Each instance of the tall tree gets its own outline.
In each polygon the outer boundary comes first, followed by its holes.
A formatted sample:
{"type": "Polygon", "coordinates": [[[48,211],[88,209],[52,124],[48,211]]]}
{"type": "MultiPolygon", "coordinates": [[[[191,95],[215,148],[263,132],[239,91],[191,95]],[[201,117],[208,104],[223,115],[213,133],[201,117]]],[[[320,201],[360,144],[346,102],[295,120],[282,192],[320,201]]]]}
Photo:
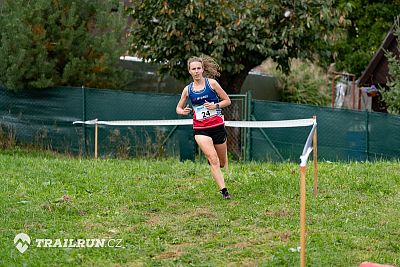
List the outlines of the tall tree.
{"type": "Polygon", "coordinates": [[[126,52],[127,48],[124,33],[126,25],[126,19],[117,1],[91,0],[72,1],[66,0],[38,0],[34,1],[14,0],[7,0],[0,8],[1,15],[0,20],[1,36],[0,51],[0,85],[10,89],[35,88],[42,88],[59,85],[97,87],[102,88],[114,88],[122,85],[127,72],[119,66],[119,57],[126,52]]]}
{"type": "Polygon", "coordinates": [[[271,58],[285,70],[289,70],[289,58],[305,58],[312,59],[317,51],[321,46],[320,42],[329,42],[334,40],[337,27],[344,26],[348,21],[344,18],[349,6],[345,5],[341,8],[335,7],[335,0],[274,0],[270,1],[260,0],[243,1],[239,0],[217,0],[199,1],[183,0],[179,1],[144,0],[135,2],[129,12],[134,20],[131,30],[133,52],[147,60],[154,62],[161,63],[161,72],[167,72],[174,77],[184,81],[188,77],[186,64],[186,60],[193,55],[205,54],[214,57],[223,69],[219,81],[228,93],[238,93],[249,71],[260,64],[267,58],[271,58]]]}
{"type": "Polygon", "coordinates": [[[347,38],[336,43],[332,48],[331,59],[336,62],[336,70],[345,71],[356,74],[356,76],[360,76],[367,66],[369,62],[382,43],[385,37],[392,26],[396,17],[400,14],[400,0],[350,0],[339,0],[343,3],[350,3],[353,7],[351,11],[348,15],[349,20],[351,20],[351,24],[347,27],[346,32],[347,38]]]}
{"type": "MultiPolygon", "coordinates": [[[[388,81],[389,90],[382,90],[382,96],[384,101],[388,108],[388,112],[394,114],[400,114],[400,58],[395,54],[399,53],[392,53],[387,51],[386,56],[388,59],[389,76],[388,74],[389,83],[388,81]]],[[[400,36],[400,17],[397,17],[394,29],[394,33],[398,40],[400,36]]],[[[397,49],[400,53],[400,42],[398,42],[397,49]]]]}

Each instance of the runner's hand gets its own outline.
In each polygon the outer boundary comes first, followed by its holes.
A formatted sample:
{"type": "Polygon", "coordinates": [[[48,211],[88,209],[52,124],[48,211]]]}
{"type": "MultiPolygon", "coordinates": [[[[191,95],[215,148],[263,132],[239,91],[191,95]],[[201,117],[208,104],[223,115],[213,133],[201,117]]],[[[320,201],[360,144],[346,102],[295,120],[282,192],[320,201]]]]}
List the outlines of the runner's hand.
{"type": "Polygon", "coordinates": [[[182,113],[182,115],[189,115],[187,114],[191,113],[192,110],[189,106],[188,104],[183,110],[182,113]]]}
{"type": "Polygon", "coordinates": [[[205,107],[209,110],[213,110],[216,109],[216,104],[212,103],[214,102],[208,102],[206,99],[205,102],[203,105],[205,107]]]}

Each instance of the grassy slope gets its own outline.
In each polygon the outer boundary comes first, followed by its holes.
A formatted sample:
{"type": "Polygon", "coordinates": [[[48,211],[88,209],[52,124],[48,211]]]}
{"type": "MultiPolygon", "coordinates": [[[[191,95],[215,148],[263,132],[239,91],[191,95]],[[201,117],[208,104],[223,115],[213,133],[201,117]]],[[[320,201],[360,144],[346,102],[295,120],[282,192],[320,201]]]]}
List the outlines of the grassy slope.
{"type": "MultiPolygon", "coordinates": [[[[299,253],[289,251],[299,245],[299,166],[291,163],[278,164],[266,163],[230,164],[233,175],[226,180],[234,199],[227,201],[222,200],[210,175],[207,164],[187,162],[182,163],[174,159],[160,160],[83,160],[47,154],[16,150],[0,151],[0,265],[5,266],[29,264],[40,266],[57,265],[61,266],[82,265],[90,266],[127,265],[131,266],[150,265],[198,265],[217,266],[226,265],[299,266],[299,253]],[[114,238],[123,239],[124,248],[41,248],[31,247],[22,255],[13,245],[14,236],[21,231],[35,238],[114,238]],[[64,195],[71,197],[71,201],[56,201],[64,195]]],[[[319,194],[316,199],[312,199],[312,168],[311,163],[308,170],[307,199],[307,262],[309,266],[357,266],[364,260],[400,265],[400,162],[377,162],[373,163],[319,163],[319,194]]]]}

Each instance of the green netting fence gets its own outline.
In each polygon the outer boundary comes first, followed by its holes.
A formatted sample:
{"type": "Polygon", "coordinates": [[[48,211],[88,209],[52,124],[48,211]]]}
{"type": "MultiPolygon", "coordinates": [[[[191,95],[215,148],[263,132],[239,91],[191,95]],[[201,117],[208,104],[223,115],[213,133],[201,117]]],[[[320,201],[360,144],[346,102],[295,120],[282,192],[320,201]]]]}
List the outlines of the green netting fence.
{"type": "MultiPolygon", "coordinates": [[[[400,117],[382,113],[371,113],[366,111],[362,112],[342,109],[334,109],[323,107],[319,107],[304,105],[297,105],[285,103],[253,100],[253,108],[252,117],[256,120],[276,120],[310,118],[314,115],[317,115],[318,154],[319,158],[332,161],[341,161],[354,160],[359,161],[383,159],[392,159],[400,157],[400,138],[398,133],[400,129],[400,117]]],[[[298,160],[298,151],[301,151],[307,136],[308,129],[300,128],[289,128],[285,129],[277,128],[275,129],[252,130],[251,142],[252,140],[251,158],[255,160],[281,160],[283,159],[298,160]]]]}
{"type": "MultiPolygon", "coordinates": [[[[43,90],[13,92],[0,87],[0,145],[4,147],[12,138],[18,143],[52,149],[61,152],[90,157],[94,156],[94,126],[73,125],[73,121],[97,119],[105,121],[110,120],[158,120],[183,118],[175,113],[175,108],[180,96],[176,94],[145,93],[85,88],[60,87],[43,90]]],[[[392,159],[400,158],[400,117],[381,113],[373,113],[311,106],[252,99],[249,93],[244,98],[232,95],[241,110],[238,119],[259,120],[281,120],[311,118],[313,115],[317,115],[318,151],[319,158],[332,161],[392,159]]],[[[160,157],[167,156],[178,157],[182,160],[195,158],[196,148],[190,126],[143,126],[139,127],[117,126],[99,126],[99,157],[160,157]]],[[[240,159],[260,161],[298,161],[309,131],[307,126],[297,128],[267,128],[233,132],[230,138],[234,143],[230,145],[233,149],[233,153],[240,159]]]]}

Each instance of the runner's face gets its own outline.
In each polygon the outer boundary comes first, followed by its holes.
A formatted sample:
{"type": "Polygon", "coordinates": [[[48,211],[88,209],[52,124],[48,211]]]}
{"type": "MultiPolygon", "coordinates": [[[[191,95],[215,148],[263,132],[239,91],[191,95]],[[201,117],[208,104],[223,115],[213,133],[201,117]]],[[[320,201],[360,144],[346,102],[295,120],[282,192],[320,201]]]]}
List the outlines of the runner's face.
{"type": "Polygon", "coordinates": [[[203,71],[203,67],[201,62],[191,62],[189,66],[189,72],[193,78],[194,80],[198,80],[202,78],[203,71]]]}

